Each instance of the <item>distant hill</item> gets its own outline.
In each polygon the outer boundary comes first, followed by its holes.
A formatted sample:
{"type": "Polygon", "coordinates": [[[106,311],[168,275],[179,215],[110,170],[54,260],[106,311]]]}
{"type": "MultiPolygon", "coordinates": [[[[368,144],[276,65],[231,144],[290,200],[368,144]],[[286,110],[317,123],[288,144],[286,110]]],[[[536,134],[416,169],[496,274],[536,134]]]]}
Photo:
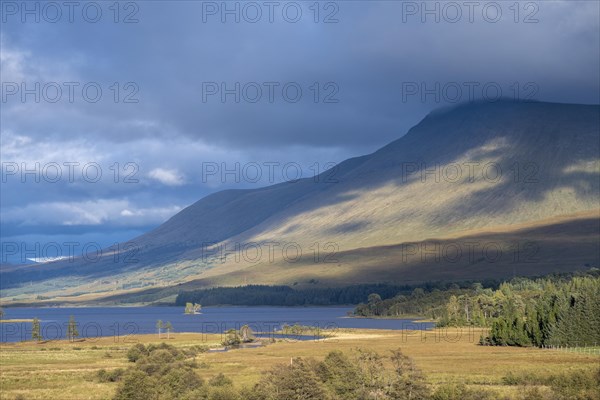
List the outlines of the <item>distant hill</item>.
{"type": "Polygon", "coordinates": [[[23,301],[42,294],[41,298],[84,300],[136,290],[166,290],[166,286],[198,287],[242,284],[335,285],[384,282],[402,284],[421,280],[493,278],[571,270],[600,263],[600,107],[595,105],[507,102],[471,103],[432,113],[402,137],[371,154],[347,160],[320,176],[251,190],[228,190],[209,195],[181,211],[156,229],[119,246],[119,251],[108,250],[101,261],[52,262],[32,267],[12,268],[2,272],[3,300],[23,301]],[[230,256],[222,260],[223,247],[230,256]]]}

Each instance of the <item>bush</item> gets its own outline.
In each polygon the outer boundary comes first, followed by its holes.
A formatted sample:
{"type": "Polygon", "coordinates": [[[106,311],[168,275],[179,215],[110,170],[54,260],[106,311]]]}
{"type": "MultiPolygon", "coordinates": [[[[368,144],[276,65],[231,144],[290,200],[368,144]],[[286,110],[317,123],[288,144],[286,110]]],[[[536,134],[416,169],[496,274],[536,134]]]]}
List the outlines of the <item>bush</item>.
{"type": "Polygon", "coordinates": [[[360,368],[348,358],[345,354],[340,351],[331,351],[322,362],[318,364],[316,370],[317,374],[322,382],[334,393],[344,399],[354,399],[361,400],[361,394],[359,390],[365,379],[360,368]]]}
{"type": "Polygon", "coordinates": [[[123,375],[125,371],[121,368],[118,368],[113,370],[109,371],[102,369],[97,372],[97,377],[99,382],[103,383],[110,382],[116,382],[120,380],[123,375]]]}
{"type": "Polygon", "coordinates": [[[196,355],[196,349],[179,350],[174,346],[162,343],[158,345],[147,345],[137,344],[127,351],[127,358],[134,363],[124,374],[115,372],[113,377],[110,372],[104,370],[98,371],[98,377],[103,381],[117,380],[123,375],[114,400],[135,400],[139,399],[166,400],[190,400],[207,399],[209,394],[207,390],[203,390],[204,384],[202,379],[194,372],[195,362],[185,360],[187,354],[196,355]],[[145,385],[146,387],[140,391],[135,389],[145,385]]]}
{"type": "Polygon", "coordinates": [[[202,379],[192,370],[188,368],[176,368],[170,370],[167,374],[161,377],[159,381],[162,397],[170,399],[177,399],[186,393],[199,388],[203,385],[202,379]]]}
{"type": "Polygon", "coordinates": [[[203,345],[196,345],[191,347],[195,350],[196,354],[203,353],[207,352],[209,350],[209,346],[203,345]]]}
{"type": "Polygon", "coordinates": [[[229,386],[221,386],[217,387],[213,387],[209,393],[208,400],[242,400],[241,396],[233,387],[229,386]]]}
{"type": "Polygon", "coordinates": [[[269,399],[304,400],[322,400],[328,397],[325,389],[313,369],[309,361],[300,358],[294,359],[294,363],[290,366],[282,368],[281,366],[273,368],[266,377],[254,387],[255,399],[269,399]]]}
{"type": "Polygon", "coordinates": [[[142,400],[155,399],[158,391],[156,380],[141,371],[135,370],[130,370],[124,375],[115,395],[114,400],[142,400]]]}
{"type": "Polygon", "coordinates": [[[148,354],[148,350],[146,348],[143,344],[138,343],[131,348],[129,350],[127,353],[127,357],[130,362],[136,362],[140,359],[148,354]]]}
{"type": "Polygon", "coordinates": [[[206,345],[206,350],[201,349],[204,346],[192,346],[188,348],[179,349],[178,351],[186,357],[195,357],[197,354],[205,352],[209,349],[206,345]]]}
{"type": "MultiPolygon", "coordinates": [[[[502,379],[504,384],[509,385],[549,386],[553,393],[552,400],[575,400],[579,399],[584,400],[600,400],[600,368],[594,370],[572,371],[554,375],[536,375],[529,373],[523,373],[519,374],[509,373],[502,379]]],[[[542,398],[546,398],[539,392],[532,389],[529,394],[529,398],[533,399],[542,398]]]]}
{"type": "Polygon", "coordinates": [[[209,395],[209,387],[205,385],[201,386],[201,387],[185,393],[177,400],[204,400],[208,399],[209,395]]]}
{"type": "Polygon", "coordinates": [[[173,355],[173,357],[181,359],[184,355],[184,353],[180,350],[174,346],[163,342],[163,343],[157,345],[153,344],[148,345],[147,350],[149,354],[158,350],[163,350],[167,351],[173,355]]]}
{"type": "Polygon", "coordinates": [[[225,376],[223,373],[219,373],[219,374],[215,376],[209,380],[209,384],[212,386],[229,386],[233,385],[233,381],[225,376]]]}
{"type": "Polygon", "coordinates": [[[548,400],[552,398],[553,397],[549,394],[545,394],[540,388],[536,387],[531,387],[533,388],[527,388],[523,393],[520,399],[521,400],[548,400]]]}
{"type": "Polygon", "coordinates": [[[172,353],[166,350],[161,350],[154,351],[148,356],[139,359],[137,363],[139,369],[150,375],[162,375],[168,373],[173,366],[173,364],[176,360],[172,353]]]}
{"type": "Polygon", "coordinates": [[[593,371],[574,371],[561,374],[553,377],[549,382],[553,392],[556,394],[558,399],[563,400],[600,400],[600,367],[593,371]]]}
{"type": "Polygon", "coordinates": [[[426,384],[424,376],[411,359],[399,350],[392,351],[391,359],[394,367],[395,375],[395,379],[392,384],[392,398],[409,398],[415,400],[421,400],[430,399],[430,393],[429,388],[426,384]]]}
{"type": "Polygon", "coordinates": [[[438,387],[431,398],[434,400],[495,400],[500,398],[498,394],[494,392],[478,389],[473,389],[469,388],[463,384],[446,384],[438,387]]]}
{"type": "Polygon", "coordinates": [[[242,343],[242,339],[241,337],[235,329],[231,329],[226,332],[226,334],[225,338],[222,342],[222,345],[225,346],[237,347],[238,346],[242,343]]]}

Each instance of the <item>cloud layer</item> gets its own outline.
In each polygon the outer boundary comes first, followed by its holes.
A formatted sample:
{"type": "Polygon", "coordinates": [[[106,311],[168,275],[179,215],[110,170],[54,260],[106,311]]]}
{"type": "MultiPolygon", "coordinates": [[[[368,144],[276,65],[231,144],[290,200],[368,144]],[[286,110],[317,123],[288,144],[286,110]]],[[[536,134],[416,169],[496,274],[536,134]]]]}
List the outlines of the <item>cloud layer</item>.
{"type": "Polygon", "coordinates": [[[25,241],[96,235],[104,245],[150,229],[201,197],[222,188],[257,187],[297,177],[312,175],[343,159],[371,152],[397,138],[434,108],[500,92],[505,97],[563,102],[599,103],[599,3],[583,1],[523,2],[516,9],[501,1],[499,11],[486,2],[471,10],[450,2],[430,2],[429,14],[421,2],[320,2],[318,12],[307,3],[284,2],[272,12],[258,1],[260,16],[246,3],[226,3],[239,14],[226,14],[219,2],[130,2],[116,13],[101,2],[101,19],[96,22],[76,8],[71,23],[66,9],[54,24],[52,14],[22,17],[20,9],[4,12],[0,54],[2,74],[1,146],[2,170],[2,240],[25,241]]]}

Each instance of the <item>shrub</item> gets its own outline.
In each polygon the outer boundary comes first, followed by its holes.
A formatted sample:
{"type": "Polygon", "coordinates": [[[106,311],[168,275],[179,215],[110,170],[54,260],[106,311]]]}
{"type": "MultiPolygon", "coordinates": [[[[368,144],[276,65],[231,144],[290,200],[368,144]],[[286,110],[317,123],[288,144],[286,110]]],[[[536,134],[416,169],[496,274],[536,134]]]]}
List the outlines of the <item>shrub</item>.
{"type": "Polygon", "coordinates": [[[209,384],[212,386],[229,386],[233,385],[233,381],[225,376],[223,373],[219,373],[219,374],[210,379],[209,384]]]}
{"type": "Polygon", "coordinates": [[[148,354],[148,350],[146,348],[143,344],[138,343],[132,347],[131,347],[127,353],[127,357],[130,362],[136,362],[140,359],[148,354]]]}
{"type": "Polygon", "coordinates": [[[294,360],[294,362],[291,366],[285,367],[274,367],[254,388],[255,396],[252,398],[261,399],[269,399],[304,400],[321,400],[327,398],[326,391],[310,364],[307,360],[299,358],[294,360]]]}
{"type": "Polygon", "coordinates": [[[167,373],[173,366],[172,364],[177,360],[170,351],[162,350],[163,349],[154,351],[149,355],[145,357],[140,358],[137,363],[138,369],[139,369],[150,375],[162,375],[167,373]]]}
{"type": "Polygon", "coordinates": [[[520,400],[547,400],[551,398],[550,394],[545,394],[540,388],[536,387],[530,387],[532,388],[528,388],[524,391],[520,400]]]}
{"type": "Polygon", "coordinates": [[[473,389],[469,388],[463,384],[447,384],[438,387],[430,399],[435,400],[494,400],[499,399],[499,395],[495,392],[478,389],[473,389]]]}
{"type": "Polygon", "coordinates": [[[211,389],[209,393],[208,400],[242,400],[241,396],[233,387],[229,386],[218,386],[211,389]]]}
{"type": "Polygon", "coordinates": [[[114,400],[142,400],[155,399],[157,392],[157,383],[155,379],[141,371],[135,370],[130,370],[124,375],[120,384],[117,389],[114,400]]]}
{"type": "Polygon", "coordinates": [[[359,367],[348,358],[345,354],[340,351],[332,351],[326,357],[323,362],[319,363],[316,368],[316,372],[322,382],[334,393],[342,398],[350,400],[355,399],[361,399],[360,387],[365,379],[359,367]]]}
{"type": "Polygon", "coordinates": [[[186,393],[199,388],[203,385],[202,379],[192,370],[188,368],[173,368],[166,375],[162,376],[159,380],[161,394],[166,398],[171,399],[177,399],[186,393]]]}
{"type": "Polygon", "coordinates": [[[147,348],[148,353],[150,354],[154,352],[159,350],[163,350],[169,352],[175,358],[179,359],[183,359],[184,357],[184,353],[180,350],[178,349],[174,346],[163,342],[163,343],[157,345],[153,344],[150,344],[147,348]]]}
{"type": "MultiPolygon", "coordinates": [[[[504,384],[508,385],[549,386],[554,394],[552,398],[557,400],[578,399],[593,400],[600,399],[600,368],[594,370],[572,371],[554,375],[536,375],[529,373],[523,373],[519,374],[509,373],[502,379],[504,384]]],[[[529,395],[531,399],[544,398],[542,394],[536,392],[532,389],[529,395]]]]}
{"type": "Polygon", "coordinates": [[[109,371],[102,369],[97,372],[97,377],[99,382],[103,383],[110,382],[116,382],[120,380],[123,375],[125,371],[121,368],[118,368],[113,370],[109,371]]]}
{"type": "Polygon", "coordinates": [[[226,334],[225,338],[222,342],[222,346],[230,346],[235,347],[239,346],[242,342],[242,338],[241,337],[235,329],[231,329],[226,332],[226,334]]]}
{"type": "MultiPolygon", "coordinates": [[[[147,345],[137,344],[128,350],[127,356],[129,360],[135,363],[123,374],[116,373],[114,379],[118,379],[123,375],[114,400],[135,400],[139,399],[168,400],[190,400],[207,399],[209,394],[207,390],[203,390],[204,384],[202,379],[192,369],[197,366],[195,362],[185,360],[185,354],[191,354],[189,349],[182,351],[171,345],[163,343],[159,345],[147,345]],[[136,388],[146,384],[149,388],[141,391],[142,394],[136,392],[136,388]]],[[[108,381],[112,377],[109,372],[103,370],[98,373],[100,380],[108,381]]],[[[190,351],[195,354],[195,349],[190,351]]]]}
{"type": "Polygon", "coordinates": [[[199,368],[199,364],[194,360],[190,361],[184,361],[182,364],[190,368],[195,369],[199,368]]]}
{"type": "Polygon", "coordinates": [[[392,352],[391,359],[394,367],[395,375],[395,379],[392,384],[392,388],[391,392],[393,398],[409,398],[415,400],[424,400],[430,398],[430,392],[423,375],[410,358],[406,356],[398,349],[392,352]]]}
{"type": "Polygon", "coordinates": [[[205,385],[191,391],[185,393],[178,399],[181,400],[204,400],[208,399],[209,395],[209,387],[205,385]]]}
{"type": "Polygon", "coordinates": [[[195,354],[198,354],[207,352],[209,350],[209,346],[203,345],[196,345],[192,346],[192,348],[195,352],[195,354]]]}
{"type": "Polygon", "coordinates": [[[573,371],[554,376],[550,380],[549,384],[559,400],[600,400],[600,367],[592,371],[573,371]]]}

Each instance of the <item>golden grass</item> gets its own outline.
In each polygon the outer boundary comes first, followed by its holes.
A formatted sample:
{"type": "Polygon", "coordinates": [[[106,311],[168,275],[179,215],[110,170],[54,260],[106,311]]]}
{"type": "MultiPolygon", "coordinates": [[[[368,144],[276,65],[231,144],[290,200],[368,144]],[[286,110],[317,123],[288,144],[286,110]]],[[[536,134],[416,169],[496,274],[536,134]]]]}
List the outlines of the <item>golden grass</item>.
{"type": "MultiPolygon", "coordinates": [[[[518,393],[520,386],[502,386],[502,378],[510,372],[521,373],[548,374],[595,368],[599,360],[598,356],[541,349],[506,347],[485,347],[476,345],[482,330],[452,328],[446,330],[438,329],[431,331],[397,331],[342,329],[335,331],[335,337],[316,341],[300,341],[282,340],[262,348],[236,350],[220,353],[205,353],[197,356],[197,361],[206,365],[197,371],[205,380],[221,372],[232,378],[237,386],[250,385],[258,381],[265,372],[279,364],[289,364],[292,357],[311,357],[321,359],[331,350],[350,351],[357,348],[373,349],[383,355],[398,348],[414,359],[432,385],[454,382],[462,382],[476,387],[491,388],[509,396],[518,393]]],[[[0,383],[2,390],[2,399],[13,399],[20,393],[28,399],[110,399],[116,387],[116,383],[98,383],[94,375],[100,369],[125,368],[130,365],[126,359],[126,350],[134,343],[158,343],[164,341],[179,347],[198,345],[218,346],[222,335],[206,335],[195,333],[176,333],[168,341],[164,335],[160,341],[156,335],[137,335],[125,339],[109,337],[70,343],[66,341],[7,343],[0,344],[0,383]]]]}
{"type": "Polygon", "coordinates": [[[113,396],[116,385],[112,383],[99,383],[95,377],[96,372],[101,369],[127,368],[129,364],[126,358],[126,352],[135,343],[158,343],[164,341],[179,347],[189,347],[197,344],[217,346],[221,339],[220,335],[206,335],[194,333],[179,333],[167,339],[165,334],[160,340],[156,335],[134,335],[126,337],[107,337],[69,342],[64,340],[35,343],[36,342],[0,343],[0,386],[2,393],[2,399],[13,399],[20,394],[27,399],[60,399],[69,400],[98,399],[109,399],[113,396]]]}

